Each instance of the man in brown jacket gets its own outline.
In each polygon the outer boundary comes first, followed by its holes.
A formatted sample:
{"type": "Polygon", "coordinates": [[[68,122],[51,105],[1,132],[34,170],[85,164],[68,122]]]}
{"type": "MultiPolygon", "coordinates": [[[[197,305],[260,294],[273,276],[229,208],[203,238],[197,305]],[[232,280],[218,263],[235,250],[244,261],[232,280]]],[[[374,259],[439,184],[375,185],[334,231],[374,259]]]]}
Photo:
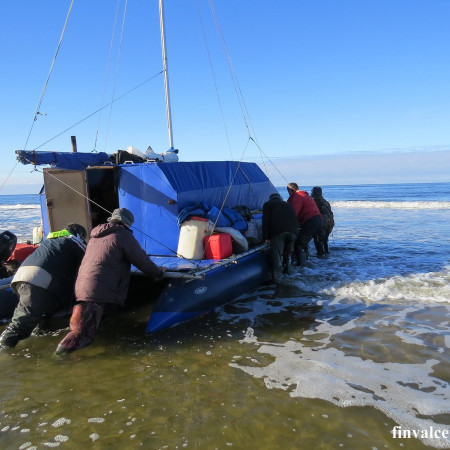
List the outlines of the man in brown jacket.
{"type": "Polygon", "coordinates": [[[140,270],[154,278],[161,277],[165,269],[154,264],[137,241],[129,228],[134,222],[134,215],[127,208],[117,208],[113,213],[106,224],[99,225],[92,230],[86,251],[79,270],[75,286],[75,293],[76,301],[70,321],[70,331],[57,347],[56,353],[65,353],[88,346],[93,342],[98,327],[104,310],[107,304],[123,306],[127,296],[130,279],[130,269],[132,264],[140,270]]]}

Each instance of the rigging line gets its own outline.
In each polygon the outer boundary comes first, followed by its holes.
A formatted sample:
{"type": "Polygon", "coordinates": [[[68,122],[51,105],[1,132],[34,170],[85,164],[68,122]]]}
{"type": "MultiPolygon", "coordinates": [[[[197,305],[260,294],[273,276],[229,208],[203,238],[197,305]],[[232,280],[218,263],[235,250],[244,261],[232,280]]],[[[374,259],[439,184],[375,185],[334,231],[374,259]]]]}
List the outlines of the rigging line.
{"type": "MultiPolygon", "coordinates": [[[[120,63],[121,52],[123,40],[124,30],[127,10],[128,0],[125,0],[123,15],[122,22],[121,33],[117,58],[115,76],[113,90],[111,98],[114,100],[115,93],[116,89],[118,74],[119,67],[120,63]]],[[[106,151],[107,144],[112,114],[113,104],[113,100],[110,104],[110,108],[109,112],[108,123],[106,129],[106,133],[104,147],[104,151],[106,151]]]]}
{"type": "MultiPolygon", "coordinates": [[[[240,90],[239,85],[235,71],[226,44],[215,9],[213,2],[209,0],[209,2],[212,13],[215,23],[217,31],[221,41],[223,50],[227,58],[228,65],[235,90],[236,95],[241,111],[244,121],[245,126],[249,137],[251,137],[250,129],[249,129],[245,112],[242,105],[243,103],[246,110],[245,104],[242,93],[240,90]]],[[[240,162],[243,160],[246,150],[248,147],[248,141],[245,149],[241,156],[240,162]]],[[[248,110],[247,113],[248,116],[248,110]]]]}
{"type": "Polygon", "coordinates": [[[213,0],[209,0],[210,7],[213,15],[216,26],[223,48],[225,54],[228,62],[229,68],[233,82],[238,100],[244,120],[245,124],[249,137],[255,144],[259,150],[261,155],[264,155],[267,159],[286,181],[286,179],[275,165],[262,150],[257,142],[250,132],[250,126],[254,134],[255,134],[253,125],[252,125],[250,117],[238,79],[225,41],[214,5],[213,0]]]}
{"type": "MultiPolygon", "coordinates": [[[[232,187],[235,179],[239,170],[240,170],[241,161],[237,162],[238,161],[234,161],[236,164],[236,169],[232,179],[229,185],[225,196],[221,206],[219,210],[219,213],[216,220],[214,224],[214,228],[215,228],[219,219],[220,215],[221,214],[232,187]]],[[[249,140],[248,141],[243,153],[245,153],[246,150],[248,146],[249,140]]]]}
{"type": "Polygon", "coordinates": [[[54,67],[55,63],[65,32],[71,11],[75,0],[72,0],[70,5],[62,31],[60,37],[55,54],[54,55],[50,69],[45,83],[35,112],[34,118],[27,137],[24,149],[26,149],[35,123],[37,119],[38,114],[40,114],[40,107],[49,82],[50,77],[54,67]]]}
{"type": "Polygon", "coordinates": [[[161,70],[160,72],[145,80],[136,86],[127,91],[123,94],[118,97],[107,104],[103,106],[87,116],[71,126],[62,131],[50,139],[46,141],[33,150],[37,150],[60,136],[93,116],[102,110],[126,96],[146,83],[150,81],[163,73],[161,70]]]}
{"type": "MultiPolygon", "coordinates": [[[[109,77],[110,65],[112,57],[112,52],[114,40],[115,32],[117,24],[118,18],[118,13],[121,0],[117,0],[117,4],[114,21],[109,50],[107,63],[104,83],[102,97],[101,102],[101,106],[103,106],[105,101],[107,82],[109,77]]],[[[98,137],[102,115],[100,111],[94,143],[94,147],[93,151],[96,151],[98,137]]]]}
{"type": "Polygon", "coordinates": [[[262,149],[255,140],[251,137],[250,138],[255,144],[258,148],[259,150],[272,165],[282,178],[288,183],[288,181],[281,172],[276,166],[270,158],[266,155],[262,149]]]}
{"type": "MultiPolygon", "coordinates": [[[[227,58],[228,65],[238,101],[244,121],[249,137],[252,137],[252,134],[256,136],[254,129],[246,103],[238,80],[237,75],[232,62],[230,54],[228,50],[224,36],[222,32],[218,18],[213,1],[214,0],[209,0],[210,6],[215,23],[217,31],[221,41],[223,50],[227,58]],[[252,132],[253,133],[249,132],[251,127],[252,132]]],[[[253,138],[251,139],[256,143],[258,142],[253,138]]],[[[258,144],[257,147],[261,150],[258,144]]]]}
{"type": "Polygon", "coordinates": [[[211,10],[215,23],[216,27],[222,46],[223,50],[225,54],[236,94],[243,118],[245,126],[249,135],[251,135],[246,116],[242,103],[243,102],[242,93],[240,95],[240,89],[238,89],[237,77],[232,63],[220,25],[214,5],[212,1],[213,0],[209,0],[211,10]]]}
{"type": "Polygon", "coordinates": [[[211,56],[209,49],[208,43],[203,22],[200,9],[198,0],[196,0],[196,3],[200,22],[204,40],[207,54],[212,75],[215,89],[223,124],[230,153],[231,159],[233,159],[233,156],[231,144],[225,118],[221,100],[220,97],[217,83],[211,56]]]}
{"type": "MultiPolygon", "coordinates": [[[[17,209],[7,217],[1,222],[0,221],[0,225],[2,225],[8,221],[13,217],[19,212],[24,211],[22,210],[27,209],[26,207],[22,207],[17,209]]],[[[35,194],[32,199],[33,200],[40,194],[35,194]]]]}
{"type": "Polygon", "coordinates": [[[2,190],[4,186],[7,182],[15,169],[17,166],[19,161],[18,160],[7,176],[0,187],[0,191],[2,190]]]}
{"type": "Polygon", "coordinates": [[[259,146],[259,145],[256,140],[251,137],[249,137],[254,143],[256,146],[260,154],[261,163],[263,164],[264,168],[263,170],[267,177],[269,178],[269,173],[266,164],[266,159],[268,159],[270,161],[259,146]]]}
{"type": "MultiPolygon", "coordinates": [[[[74,188],[62,180],[51,173],[47,171],[46,173],[62,184],[91,203],[95,205],[104,211],[111,215],[112,215],[112,211],[110,211],[74,188]]],[[[165,248],[171,252],[175,255],[185,260],[187,259],[182,256],[178,254],[178,253],[156,239],[146,233],[137,227],[133,227],[134,229],[155,242],[165,248]]],[[[45,172],[36,168],[36,172],[37,171],[43,174],[45,172]]],[[[193,265],[197,265],[190,260],[189,260],[193,265]]],[[[25,158],[29,163],[34,164],[25,158]]],[[[200,267],[199,263],[196,267],[200,267]]]]}

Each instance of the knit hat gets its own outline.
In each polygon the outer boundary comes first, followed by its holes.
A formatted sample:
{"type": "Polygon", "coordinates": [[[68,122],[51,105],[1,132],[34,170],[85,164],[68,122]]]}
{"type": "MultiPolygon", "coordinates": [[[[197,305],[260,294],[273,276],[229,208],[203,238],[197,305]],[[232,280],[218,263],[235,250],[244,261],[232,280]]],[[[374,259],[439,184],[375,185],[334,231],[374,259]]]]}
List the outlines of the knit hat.
{"type": "Polygon", "coordinates": [[[269,200],[276,199],[282,199],[280,194],[278,193],[274,193],[269,196],[269,200]]]}
{"type": "Polygon", "coordinates": [[[113,221],[119,221],[123,223],[127,226],[131,226],[134,222],[134,217],[132,213],[128,209],[124,208],[118,208],[113,211],[113,212],[110,218],[108,218],[108,222],[113,221]]]}

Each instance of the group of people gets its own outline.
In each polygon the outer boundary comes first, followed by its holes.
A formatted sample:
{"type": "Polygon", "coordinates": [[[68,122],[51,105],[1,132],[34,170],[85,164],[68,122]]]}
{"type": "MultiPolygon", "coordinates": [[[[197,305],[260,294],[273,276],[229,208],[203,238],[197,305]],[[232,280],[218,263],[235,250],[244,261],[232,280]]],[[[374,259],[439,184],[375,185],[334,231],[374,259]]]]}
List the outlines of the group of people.
{"type": "Polygon", "coordinates": [[[67,353],[87,346],[93,342],[102,316],[105,309],[123,306],[126,299],[129,285],[131,264],[155,279],[161,277],[165,269],[154,264],[135,238],[130,228],[134,221],[134,215],[127,208],[119,208],[114,210],[107,223],[99,225],[92,230],[88,244],[86,244],[87,234],[85,227],[78,224],[68,224],[63,230],[50,233],[47,237],[31,255],[27,257],[17,271],[11,283],[11,287],[19,297],[19,302],[14,312],[12,319],[0,337],[0,349],[14,348],[19,341],[28,338],[44,317],[52,316],[58,311],[71,308],[75,300],[70,321],[70,331],[57,346],[56,353],[67,353]]]}
{"type": "Polygon", "coordinates": [[[276,193],[271,194],[268,201],[263,205],[263,237],[266,243],[270,244],[271,262],[274,282],[280,282],[283,273],[287,274],[291,272],[292,259],[299,266],[304,265],[309,256],[308,246],[310,241],[313,240],[317,252],[317,256],[321,257],[329,253],[328,240],[334,226],[334,219],[330,204],[322,195],[322,188],[317,186],[312,189],[311,196],[308,192],[300,190],[296,183],[292,182],[287,185],[289,197],[287,201],[283,200],[280,194],[276,193]]]}
{"type": "MultiPolygon", "coordinates": [[[[12,290],[20,297],[11,321],[0,336],[0,349],[14,348],[18,342],[29,337],[33,331],[45,317],[49,317],[62,310],[72,310],[69,332],[58,345],[56,353],[67,353],[87,346],[93,342],[104,311],[125,305],[129,285],[131,264],[154,279],[161,278],[166,268],[157,266],[149,257],[132,234],[130,228],[134,221],[134,215],[127,208],[117,208],[104,224],[99,225],[92,230],[87,244],[87,231],[82,225],[70,223],[61,231],[51,232],[35,251],[28,256],[18,269],[11,283],[12,290]]],[[[329,203],[323,198],[321,187],[314,187],[310,196],[307,192],[299,189],[297,183],[289,183],[287,187],[289,197],[286,203],[278,193],[271,194],[269,200],[263,205],[262,231],[265,242],[270,243],[271,259],[274,281],[279,283],[283,273],[290,274],[292,256],[297,265],[303,265],[308,256],[308,244],[313,238],[318,257],[328,253],[328,238],[334,226],[333,214],[329,203]]]]}

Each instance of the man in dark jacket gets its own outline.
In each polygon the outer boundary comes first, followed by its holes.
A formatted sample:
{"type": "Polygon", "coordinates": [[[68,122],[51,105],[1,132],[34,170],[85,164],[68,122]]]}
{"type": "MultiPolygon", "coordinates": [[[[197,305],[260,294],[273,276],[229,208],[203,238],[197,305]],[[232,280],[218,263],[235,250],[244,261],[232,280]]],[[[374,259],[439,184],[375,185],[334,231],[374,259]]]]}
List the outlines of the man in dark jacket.
{"type": "Polygon", "coordinates": [[[117,208],[113,213],[106,224],[99,225],[92,230],[86,253],[81,264],[75,286],[75,292],[76,302],[70,322],[70,331],[58,345],[57,353],[65,353],[88,346],[93,342],[99,324],[106,305],[114,305],[123,306],[127,296],[130,279],[131,263],[140,270],[154,278],[161,277],[165,269],[154,264],[135,238],[129,228],[134,222],[134,215],[127,208],[117,208]]]}
{"type": "Polygon", "coordinates": [[[12,320],[0,337],[0,346],[4,348],[13,348],[19,341],[28,337],[44,316],[53,316],[58,310],[68,309],[72,306],[74,285],[78,270],[86,248],[85,238],[87,234],[85,228],[77,224],[70,224],[63,230],[50,233],[47,237],[31,255],[26,258],[17,271],[11,283],[11,287],[19,297],[19,303],[14,312],[12,320]]]}
{"type": "Polygon", "coordinates": [[[282,270],[286,273],[290,273],[290,256],[293,250],[293,246],[297,236],[298,224],[296,215],[293,207],[282,199],[279,193],[270,194],[269,201],[263,205],[262,227],[263,233],[263,238],[266,243],[270,243],[271,261],[274,281],[277,283],[281,281],[282,274],[282,270]]]}
{"type": "Polygon", "coordinates": [[[328,244],[329,236],[331,233],[335,224],[334,219],[334,215],[332,211],[330,203],[324,198],[322,192],[322,187],[316,186],[312,188],[311,196],[315,201],[320,212],[322,216],[323,226],[319,231],[314,237],[314,242],[317,252],[317,256],[322,256],[329,253],[329,248],[328,244]]]}
{"type": "Polygon", "coordinates": [[[303,265],[304,261],[308,258],[308,245],[310,241],[319,231],[322,227],[322,218],[319,210],[316,204],[306,191],[301,191],[296,183],[292,182],[287,185],[287,189],[289,196],[287,202],[293,206],[296,213],[300,230],[298,237],[294,245],[294,251],[298,265],[303,265]]]}

